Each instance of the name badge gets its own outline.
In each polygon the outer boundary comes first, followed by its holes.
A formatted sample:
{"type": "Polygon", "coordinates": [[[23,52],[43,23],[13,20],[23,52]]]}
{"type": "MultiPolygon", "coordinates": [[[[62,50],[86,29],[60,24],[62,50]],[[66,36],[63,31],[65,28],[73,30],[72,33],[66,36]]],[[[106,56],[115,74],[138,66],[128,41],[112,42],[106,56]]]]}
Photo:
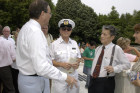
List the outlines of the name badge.
{"type": "Polygon", "coordinates": [[[72,50],[76,50],[76,48],[72,48],[72,50]]]}

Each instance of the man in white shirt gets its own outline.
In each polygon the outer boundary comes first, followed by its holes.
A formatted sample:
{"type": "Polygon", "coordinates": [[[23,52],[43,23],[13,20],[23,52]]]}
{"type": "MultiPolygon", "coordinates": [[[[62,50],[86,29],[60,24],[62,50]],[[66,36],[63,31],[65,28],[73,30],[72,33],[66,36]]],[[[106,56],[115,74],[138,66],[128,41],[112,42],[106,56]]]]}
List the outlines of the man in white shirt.
{"type": "Polygon", "coordinates": [[[93,61],[91,72],[90,84],[89,85],[88,89],[88,93],[114,93],[115,85],[115,81],[114,79],[115,73],[118,73],[122,71],[122,70],[126,70],[130,68],[130,63],[124,53],[122,49],[117,45],[115,47],[114,55],[111,55],[114,53],[112,53],[114,45],[112,42],[115,37],[116,33],[116,31],[114,27],[110,25],[106,26],[103,26],[101,36],[101,41],[102,45],[96,48],[95,53],[95,57],[93,61]],[[110,64],[111,57],[113,57],[113,59],[112,64],[110,64]]]}
{"type": "MultiPolygon", "coordinates": [[[[72,32],[72,30],[75,26],[75,23],[70,19],[63,19],[59,21],[58,25],[60,29],[59,30],[61,36],[55,41],[52,44],[50,48],[51,48],[51,56],[53,60],[53,65],[55,66],[61,71],[68,74],[69,75],[73,77],[78,81],[78,72],[76,70],[79,66],[81,56],[80,51],[78,45],[76,41],[71,39],[70,36],[72,32]]],[[[79,81],[78,83],[78,87],[75,87],[75,86],[71,89],[66,82],[62,81],[52,80],[52,86],[51,93],[79,93],[79,81]]]]}
{"type": "Polygon", "coordinates": [[[15,93],[15,89],[14,88],[12,75],[10,66],[13,62],[14,60],[15,62],[16,54],[15,56],[15,51],[14,47],[10,41],[6,40],[1,36],[2,34],[2,27],[0,24],[0,80],[3,84],[3,93],[15,93]]]}
{"type": "Polygon", "coordinates": [[[72,87],[72,86],[77,85],[77,81],[72,77],[62,72],[52,65],[52,60],[49,54],[49,48],[45,37],[42,31],[41,32],[41,27],[48,25],[49,21],[49,20],[51,17],[51,10],[47,2],[43,0],[36,0],[30,4],[29,9],[29,13],[30,19],[21,29],[18,35],[17,42],[17,46],[16,50],[17,55],[16,57],[17,61],[17,65],[19,70],[18,84],[20,93],[44,93],[44,81],[43,77],[54,79],[60,81],[65,81],[69,84],[68,85],[72,87]]]}
{"type": "MultiPolygon", "coordinates": [[[[16,62],[13,62],[11,65],[11,69],[12,73],[13,81],[16,92],[17,93],[19,93],[18,88],[17,80],[19,71],[18,71],[17,67],[16,62]]],[[[15,42],[13,38],[12,39],[10,33],[11,31],[9,26],[5,26],[3,29],[3,38],[9,41],[13,44],[14,50],[15,48],[15,42]]]]}
{"type": "Polygon", "coordinates": [[[48,46],[50,46],[50,45],[53,41],[53,37],[49,32],[48,34],[49,26],[50,25],[45,25],[47,26],[42,27],[42,30],[47,40],[48,46]]]}

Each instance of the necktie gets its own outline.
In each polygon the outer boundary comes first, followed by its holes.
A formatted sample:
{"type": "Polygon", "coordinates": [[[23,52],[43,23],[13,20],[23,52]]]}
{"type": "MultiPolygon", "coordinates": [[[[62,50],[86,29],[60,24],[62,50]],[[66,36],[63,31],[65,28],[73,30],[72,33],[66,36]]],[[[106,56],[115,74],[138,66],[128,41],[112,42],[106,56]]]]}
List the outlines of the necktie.
{"type": "Polygon", "coordinates": [[[99,57],[96,65],[93,73],[93,77],[96,78],[99,76],[101,66],[104,53],[105,46],[103,46],[102,49],[101,53],[99,57]]]}

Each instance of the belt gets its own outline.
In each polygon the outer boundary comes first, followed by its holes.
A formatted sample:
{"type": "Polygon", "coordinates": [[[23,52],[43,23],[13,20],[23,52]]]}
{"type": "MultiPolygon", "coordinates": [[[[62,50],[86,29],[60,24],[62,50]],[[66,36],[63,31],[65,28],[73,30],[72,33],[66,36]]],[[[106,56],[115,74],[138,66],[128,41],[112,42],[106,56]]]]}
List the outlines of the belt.
{"type": "Polygon", "coordinates": [[[34,75],[26,75],[29,76],[39,76],[36,74],[32,74],[34,75]]]}
{"type": "Polygon", "coordinates": [[[116,76],[104,77],[100,77],[94,78],[91,76],[92,79],[114,79],[115,77],[116,76]]]}

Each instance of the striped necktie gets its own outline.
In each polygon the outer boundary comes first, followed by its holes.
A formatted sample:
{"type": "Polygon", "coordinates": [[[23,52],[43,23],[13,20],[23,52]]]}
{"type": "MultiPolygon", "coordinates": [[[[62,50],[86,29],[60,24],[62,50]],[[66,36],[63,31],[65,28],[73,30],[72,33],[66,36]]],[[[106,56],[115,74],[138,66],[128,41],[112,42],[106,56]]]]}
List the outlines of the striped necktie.
{"type": "Polygon", "coordinates": [[[101,53],[99,57],[96,65],[93,73],[93,78],[97,78],[99,75],[102,62],[102,58],[103,60],[105,46],[103,46],[102,49],[101,53]]]}

